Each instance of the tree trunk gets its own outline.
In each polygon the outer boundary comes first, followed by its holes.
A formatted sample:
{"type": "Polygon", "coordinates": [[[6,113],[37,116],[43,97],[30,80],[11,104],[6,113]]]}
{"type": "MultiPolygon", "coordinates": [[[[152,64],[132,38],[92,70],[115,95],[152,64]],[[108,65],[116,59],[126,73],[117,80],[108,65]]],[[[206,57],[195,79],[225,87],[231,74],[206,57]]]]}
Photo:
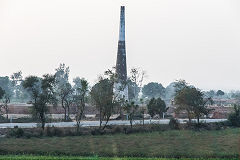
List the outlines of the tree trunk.
{"type": "Polygon", "coordinates": [[[189,110],[188,112],[187,110],[188,114],[189,123],[191,123],[191,116],[189,110]]]}
{"type": "Polygon", "coordinates": [[[70,120],[70,108],[71,107],[67,106],[68,111],[67,116],[68,114],[67,119],[70,120]]]}
{"type": "Polygon", "coordinates": [[[104,130],[106,127],[110,118],[110,116],[108,116],[105,124],[102,130],[104,130]]]}
{"type": "Polygon", "coordinates": [[[100,118],[99,121],[100,119],[100,124],[99,128],[101,129],[102,125],[102,117],[101,113],[102,115],[101,108],[99,114],[100,114],[100,118]]]}
{"type": "Polygon", "coordinates": [[[8,114],[9,110],[7,104],[6,107],[6,114],[8,120],[9,118],[8,114]]]}
{"type": "Polygon", "coordinates": [[[64,110],[64,119],[66,122],[67,118],[67,113],[65,112],[67,112],[65,107],[64,110]]]}
{"type": "Polygon", "coordinates": [[[44,131],[45,127],[45,122],[42,122],[42,128],[44,131]]]}
{"type": "Polygon", "coordinates": [[[132,128],[132,125],[133,121],[132,123],[133,119],[133,118],[131,114],[129,116],[131,128],[132,128]]]}
{"type": "Polygon", "coordinates": [[[44,131],[45,127],[45,117],[42,113],[41,118],[41,122],[42,128],[44,131]]]}
{"type": "Polygon", "coordinates": [[[143,127],[144,125],[144,114],[143,116],[143,127]]]}
{"type": "Polygon", "coordinates": [[[84,109],[80,111],[80,112],[79,114],[79,110],[76,117],[77,127],[77,132],[81,131],[80,130],[80,125],[83,113],[84,109]]]}
{"type": "Polygon", "coordinates": [[[200,123],[200,118],[201,117],[197,116],[197,120],[198,126],[200,123]]]}
{"type": "Polygon", "coordinates": [[[64,100],[62,98],[61,104],[62,102],[62,107],[64,110],[64,118],[65,122],[67,119],[67,115],[66,111],[67,113],[66,108],[64,105],[64,100]]]}
{"type": "Polygon", "coordinates": [[[80,130],[80,121],[77,121],[77,132],[81,131],[80,130]]]}

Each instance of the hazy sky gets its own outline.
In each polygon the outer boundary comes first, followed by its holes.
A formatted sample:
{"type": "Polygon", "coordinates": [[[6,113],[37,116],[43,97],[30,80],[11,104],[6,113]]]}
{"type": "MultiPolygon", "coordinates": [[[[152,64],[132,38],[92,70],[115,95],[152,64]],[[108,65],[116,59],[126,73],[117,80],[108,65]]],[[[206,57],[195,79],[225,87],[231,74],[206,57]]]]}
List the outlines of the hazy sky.
{"type": "Polygon", "coordinates": [[[165,86],[177,79],[183,79],[196,86],[203,89],[222,89],[227,90],[240,89],[240,0],[130,0],[123,2],[120,0],[37,0],[0,0],[0,75],[8,75],[21,69],[25,76],[32,74],[40,76],[45,73],[53,73],[60,63],[64,63],[70,67],[72,77],[78,76],[87,78],[93,84],[96,80],[98,75],[103,73],[107,69],[115,65],[117,52],[117,46],[119,27],[120,5],[126,3],[126,26],[127,58],[128,68],[136,67],[140,67],[146,70],[148,76],[145,80],[145,83],[152,81],[160,82],[165,86]]]}

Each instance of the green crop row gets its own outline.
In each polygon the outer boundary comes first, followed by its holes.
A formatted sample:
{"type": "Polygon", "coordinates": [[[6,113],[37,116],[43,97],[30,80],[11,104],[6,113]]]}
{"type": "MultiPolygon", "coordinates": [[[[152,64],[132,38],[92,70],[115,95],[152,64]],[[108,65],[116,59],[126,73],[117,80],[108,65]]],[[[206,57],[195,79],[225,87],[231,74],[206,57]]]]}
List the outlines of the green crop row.
{"type": "Polygon", "coordinates": [[[14,155],[15,156],[10,155],[8,156],[0,156],[0,160],[146,160],[144,159],[149,160],[238,160],[237,158],[229,159],[222,159],[224,158],[218,159],[199,159],[187,159],[189,158],[183,159],[168,159],[162,158],[164,159],[152,158],[116,158],[118,157],[112,158],[94,157],[79,157],[61,156],[33,156],[29,155],[21,156],[23,155],[18,156],[14,155]]]}

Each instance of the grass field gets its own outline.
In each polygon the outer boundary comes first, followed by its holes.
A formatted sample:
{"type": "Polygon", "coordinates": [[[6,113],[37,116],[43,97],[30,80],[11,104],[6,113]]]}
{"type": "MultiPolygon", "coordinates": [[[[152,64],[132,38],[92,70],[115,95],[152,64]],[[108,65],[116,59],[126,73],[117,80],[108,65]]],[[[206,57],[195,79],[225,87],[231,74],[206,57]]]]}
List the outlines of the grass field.
{"type": "MultiPolygon", "coordinates": [[[[207,160],[205,159],[187,159],[189,158],[181,159],[168,159],[162,158],[160,159],[156,158],[111,158],[93,157],[71,157],[63,156],[59,157],[49,156],[3,156],[1,157],[0,155],[0,160],[207,160]]],[[[228,160],[230,159],[226,159],[222,158],[224,159],[206,159],[209,160],[228,160]]],[[[238,158],[233,158],[229,160],[238,160],[238,158]]]]}
{"type": "Polygon", "coordinates": [[[28,139],[2,138],[0,140],[0,153],[8,155],[23,154],[46,155],[60,155],[83,156],[119,157],[157,157],[176,158],[180,157],[199,158],[239,158],[240,148],[240,129],[226,129],[228,130],[210,131],[204,131],[200,132],[192,131],[171,131],[147,133],[132,134],[128,135],[120,134],[113,135],[93,136],[67,137],[34,138],[28,139]]]}

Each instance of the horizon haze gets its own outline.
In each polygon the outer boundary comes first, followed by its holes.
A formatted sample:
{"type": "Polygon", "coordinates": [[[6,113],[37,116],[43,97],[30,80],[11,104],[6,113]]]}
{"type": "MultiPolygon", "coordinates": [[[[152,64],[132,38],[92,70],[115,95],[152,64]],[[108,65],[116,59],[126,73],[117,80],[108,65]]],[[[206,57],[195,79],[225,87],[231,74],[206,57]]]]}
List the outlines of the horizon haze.
{"type": "Polygon", "coordinates": [[[60,63],[64,63],[70,67],[70,79],[77,76],[85,78],[93,84],[99,75],[116,64],[120,17],[120,5],[126,5],[126,37],[127,63],[128,71],[133,67],[140,67],[148,73],[144,83],[153,82],[157,82],[162,83],[165,87],[170,83],[178,79],[184,79],[191,84],[204,90],[208,90],[212,89],[216,90],[221,89],[226,91],[235,90],[240,90],[240,74],[238,74],[240,67],[238,64],[240,57],[240,12],[238,9],[240,6],[240,1],[234,0],[174,0],[170,1],[156,0],[130,0],[132,1],[110,0],[49,0],[36,1],[26,0],[0,0],[0,54],[2,58],[0,65],[1,69],[0,76],[10,76],[13,72],[22,71],[24,76],[33,75],[41,76],[46,73],[53,73],[60,63]]]}

